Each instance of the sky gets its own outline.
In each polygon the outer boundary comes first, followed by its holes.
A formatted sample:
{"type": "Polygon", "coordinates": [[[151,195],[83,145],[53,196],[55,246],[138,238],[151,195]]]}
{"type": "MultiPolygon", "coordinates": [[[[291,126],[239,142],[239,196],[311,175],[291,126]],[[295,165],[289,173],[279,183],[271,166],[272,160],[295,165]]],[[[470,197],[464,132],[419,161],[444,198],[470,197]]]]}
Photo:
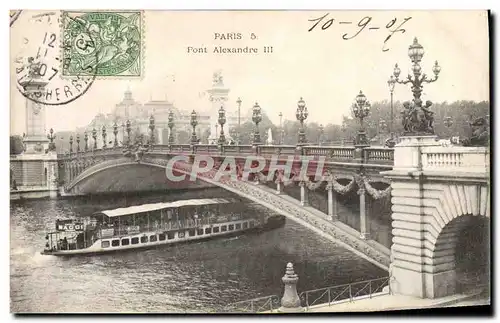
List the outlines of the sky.
{"type": "MultiPolygon", "coordinates": [[[[85,94],[68,104],[46,107],[46,127],[59,131],[73,130],[78,127],[87,125],[98,112],[110,113],[123,96],[123,92],[129,87],[137,101],[145,102],[152,98],[158,100],[167,97],[180,110],[210,111],[211,105],[205,91],[211,87],[213,72],[221,69],[225,84],[230,90],[226,109],[234,112],[237,108],[236,101],[239,96],[242,101],[242,110],[250,110],[256,100],[273,122],[279,123],[279,112],[283,113],[283,119],[294,120],[298,100],[303,96],[309,111],[308,122],[329,123],[340,123],[343,115],[350,115],[350,106],[361,89],[370,101],[390,100],[387,82],[396,62],[402,70],[401,77],[405,77],[411,66],[407,51],[416,36],[426,52],[420,66],[430,77],[435,59],[439,62],[441,69],[438,82],[424,85],[423,98],[436,102],[462,100],[489,100],[489,54],[487,11],[325,11],[144,11],[143,38],[144,69],[141,78],[131,80],[118,77],[97,79],[85,94]],[[214,46],[258,48],[259,54],[213,54],[214,46]],[[395,32],[384,46],[384,41],[390,32],[386,27],[395,17],[396,21],[390,29],[394,30],[408,17],[412,18],[401,26],[406,32],[395,32]],[[229,40],[215,39],[215,33],[241,33],[243,39],[229,40]],[[208,53],[187,53],[189,47],[207,47],[208,53]],[[342,39],[343,34],[354,35],[368,19],[372,18],[357,36],[348,40],[342,39]],[[308,31],[315,23],[310,21],[328,14],[312,31],[308,31]],[[273,52],[268,54],[261,53],[264,46],[273,46],[273,52]],[[330,18],[335,19],[328,28],[322,29],[330,18]],[[258,37],[251,40],[252,33],[258,37]]],[[[25,130],[25,99],[16,87],[15,57],[23,51],[24,38],[35,39],[42,31],[34,25],[32,16],[42,12],[24,11],[10,30],[11,72],[10,108],[11,112],[11,134],[22,134],[25,130]]],[[[409,100],[411,96],[409,85],[396,85],[394,100],[409,100]]],[[[59,26],[53,26],[54,33],[60,32],[59,26]]]]}

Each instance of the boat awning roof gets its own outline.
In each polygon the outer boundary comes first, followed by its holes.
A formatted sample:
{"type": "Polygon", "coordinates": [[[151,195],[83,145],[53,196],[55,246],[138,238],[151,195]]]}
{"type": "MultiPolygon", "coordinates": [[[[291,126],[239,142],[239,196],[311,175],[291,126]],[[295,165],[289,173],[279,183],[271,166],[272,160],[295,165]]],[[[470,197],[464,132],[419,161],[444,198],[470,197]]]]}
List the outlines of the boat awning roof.
{"type": "Polygon", "coordinates": [[[164,209],[172,208],[176,208],[186,206],[212,205],[215,204],[224,204],[240,202],[241,201],[237,199],[225,198],[214,198],[212,199],[196,199],[184,200],[172,202],[163,202],[159,203],[145,204],[141,205],[102,211],[96,213],[94,215],[103,214],[109,217],[115,217],[134,214],[142,213],[164,209]]]}

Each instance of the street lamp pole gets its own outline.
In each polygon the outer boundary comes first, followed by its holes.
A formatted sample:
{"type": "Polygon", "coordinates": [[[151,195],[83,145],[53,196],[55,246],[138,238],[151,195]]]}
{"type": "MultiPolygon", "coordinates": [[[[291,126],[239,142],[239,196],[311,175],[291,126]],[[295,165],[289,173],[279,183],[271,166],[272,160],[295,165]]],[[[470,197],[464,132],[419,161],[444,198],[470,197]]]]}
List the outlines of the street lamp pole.
{"type": "Polygon", "coordinates": [[[224,145],[226,142],[224,131],[224,124],[226,123],[226,119],[224,107],[222,105],[218,111],[219,113],[218,121],[221,127],[219,139],[219,143],[220,145],[224,145]]]}
{"type": "Polygon", "coordinates": [[[237,135],[236,142],[239,147],[240,141],[240,123],[241,121],[240,116],[241,104],[242,102],[239,96],[236,102],[238,105],[238,124],[237,135]]]}
{"type": "Polygon", "coordinates": [[[434,129],[432,125],[434,120],[430,107],[432,106],[432,102],[427,100],[424,107],[421,97],[424,83],[431,83],[437,81],[441,68],[436,60],[432,70],[435,76],[432,78],[428,78],[426,74],[422,73],[422,69],[420,63],[424,54],[423,46],[419,44],[417,39],[415,36],[413,43],[409,46],[408,55],[413,64],[412,67],[413,77],[409,75],[405,80],[400,80],[399,77],[401,70],[398,66],[398,64],[395,65],[393,73],[396,83],[401,84],[411,84],[411,90],[413,94],[413,99],[411,102],[407,101],[403,102],[404,111],[402,112],[403,116],[403,125],[405,134],[412,135],[434,135],[434,129]],[[422,114],[423,117],[415,118],[414,115],[418,115],[422,114]]]}
{"type": "Polygon", "coordinates": [[[253,112],[252,119],[255,124],[254,134],[253,141],[253,145],[256,146],[260,144],[261,142],[260,138],[260,134],[258,124],[262,121],[261,108],[257,102],[256,102],[254,106],[253,107],[253,112]]]}
{"type": "Polygon", "coordinates": [[[395,145],[394,138],[394,115],[393,98],[393,94],[396,82],[396,80],[392,74],[388,80],[388,84],[390,92],[390,107],[391,111],[390,116],[390,141],[389,139],[388,144],[391,148],[395,145]]]}
{"type": "Polygon", "coordinates": [[[155,136],[155,120],[153,114],[150,117],[149,121],[150,121],[149,125],[150,133],[151,133],[150,138],[150,145],[154,145],[156,141],[155,136]]]}
{"type": "Polygon", "coordinates": [[[54,144],[54,139],[56,139],[56,136],[54,134],[53,128],[51,128],[47,137],[50,141],[48,149],[50,151],[55,151],[56,149],[55,142],[54,144]]]}
{"type": "Polygon", "coordinates": [[[283,143],[283,136],[284,132],[282,122],[282,116],[283,118],[282,112],[279,113],[280,121],[280,130],[279,145],[282,145],[283,143]]]}
{"type": "Polygon", "coordinates": [[[380,119],[379,121],[378,130],[379,144],[383,145],[382,136],[381,136],[384,130],[386,129],[387,125],[386,121],[384,119],[380,119]]]}
{"type": "Polygon", "coordinates": [[[444,124],[448,130],[447,133],[448,131],[448,135],[451,139],[451,134],[450,129],[453,124],[453,121],[451,117],[450,116],[446,116],[444,119],[444,124]]]}
{"type": "Polygon", "coordinates": [[[321,146],[322,139],[324,130],[324,128],[322,124],[320,124],[319,127],[318,145],[319,146],[321,146]]]}
{"type": "Polygon", "coordinates": [[[343,146],[345,145],[345,141],[346,137],[345,139],[346,133],[345,135],[347,128],[345,122],[343,122],[341,127],[342,135],[342,140],[341,145],[343,146]]]}
{"type": "Polygon", "coordinates": [[[300,127],[298,137],[298,142],[297,146],[302,146],[306,144],[306,135],[304,127],[304,122],[307,118],[308,116],[308,112],[305,101],[304,101],[302,97],[301,97],[297,104],[296,117],[296,118],[300,123],[300,127]]]}
{"type": "Polygon", "coordinates": [[[195,146],[198,142],[198,139],[196,133],[196,127],[198,124],[197,118],[197,114],[195,110],[193,110],[191,114],[191,121],[190,123],[192,127],[191,145],[195,146]]]}
{"type": "Polygon", "coordinates": [[[352,106],[353,115],[360,120],[360,127],[357,134],[355,146],[358,147],[365,147],[369,146],[369,144],[364,127],[363,119],[369,115],[370,109],[370,104],[367,99],[365,95],[360,91],[356,97],[355,101],[352,106]]]}
{"type": "Polygon", "coordinates": [[[172,111],[171,109],[168,115],[168,121],[167,125],[169,129],[169,136],[168,141],[169,145],[173,145],[174,143],[173,126],[174,128],[174,116],[172,111]]]}

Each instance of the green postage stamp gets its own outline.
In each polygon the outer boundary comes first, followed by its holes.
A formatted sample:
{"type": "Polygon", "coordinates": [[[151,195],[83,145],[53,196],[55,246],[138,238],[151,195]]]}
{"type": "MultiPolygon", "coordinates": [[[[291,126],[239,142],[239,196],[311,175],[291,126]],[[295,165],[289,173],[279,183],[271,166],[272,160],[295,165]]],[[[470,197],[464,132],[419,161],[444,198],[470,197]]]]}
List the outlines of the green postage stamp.
{"type": "Polygon", "coordinates": [[[143,15],[141,11],[98,11],[94,12],[84,11],[62,11],[62,66],[63,76],[78,76],[113,77],[141,77],[144,62],[143,33],[143,15]]]}

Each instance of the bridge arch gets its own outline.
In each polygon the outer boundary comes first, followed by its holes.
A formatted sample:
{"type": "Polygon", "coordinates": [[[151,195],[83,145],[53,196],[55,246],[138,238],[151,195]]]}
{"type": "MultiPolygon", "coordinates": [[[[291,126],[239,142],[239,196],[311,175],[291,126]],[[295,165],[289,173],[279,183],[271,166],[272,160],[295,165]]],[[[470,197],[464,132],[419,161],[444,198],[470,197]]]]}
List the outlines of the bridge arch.
{"type": "MultiPolygon", "coordinates": [[[[213,176],[216,172],[207,172],[203,176],[197,175],[199,180],[219,187],[260,204],[295,221],[356,254],[383,269],[388,271],[389,260],[388,251],[381,251],[379,247],[375,247],[353,234],[335,226],[331,221],[311,214],[300,205],[296,205],[281,198],[265,190],[265,185],[256,186],[255,184],[246,181],[214,180],[213,176]]],[[[179,161],[174,167],[170,164],[168,159],[162,158],[154,158],[144,157],[138,163],[129,158],[123,158],[107,161],[91,166],[80,174],[65,187],[69,191],[74,190],[77,185],[83,181],[107,169],[137,164],[169,170],[175,171],[181,174],[190,175],[191,163],[179,161]]]]}
{"type": "Polygon", "coordinates": [[[399,278],[394,283],[394,289],[405,294],[433,298],[455,294],[462,280],[463,269],[470,267],[471,263],[464,263],[464,258],[459,257],[460,249],[464,244],[463,233],[472,223],[485,223],[489,227],[490,207],[490,190],[487,183],[430,183],[420,186],[402,182],[392,183],[393,223],[393,244],[391,248],[392,267],[391,272],[399,278]],[[403,280],[422,281],[419,288],[417,282],[413,285],[405,284],[403,280]],[[399,285],[405,290],[399,290],[399,285]]]}

